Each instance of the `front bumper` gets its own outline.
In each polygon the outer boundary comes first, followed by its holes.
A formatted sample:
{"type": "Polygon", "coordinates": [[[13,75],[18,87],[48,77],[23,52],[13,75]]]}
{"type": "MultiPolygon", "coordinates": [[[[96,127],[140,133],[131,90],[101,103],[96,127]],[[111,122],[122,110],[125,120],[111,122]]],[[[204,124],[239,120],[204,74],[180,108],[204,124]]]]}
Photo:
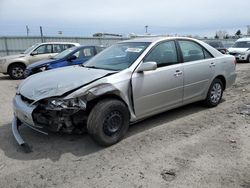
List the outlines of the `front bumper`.
{"type": "Polygon", "coordinates": [[[19,132],[19,127],[22,125],[24,125],[38,132],[48,135],[47,130],[43,128],[45,127],[35,125],[33,119],[32,114],[34,110],[36,107],[36,105],[29,104],[25,102],[22,100],[20,95],[16,95],[13,101],[14,117],[12,123],[12,132],[14,136],[14,137],[19,145],[23,146],[27,145],[21,136],[19,132]]]}
{"type": "Polygon", "coordinates": [[[248,55],[249,54],[232,53],[228,53],[231,55],[235,56],[236,60],[239,61],[247,61],[248,55]]]}

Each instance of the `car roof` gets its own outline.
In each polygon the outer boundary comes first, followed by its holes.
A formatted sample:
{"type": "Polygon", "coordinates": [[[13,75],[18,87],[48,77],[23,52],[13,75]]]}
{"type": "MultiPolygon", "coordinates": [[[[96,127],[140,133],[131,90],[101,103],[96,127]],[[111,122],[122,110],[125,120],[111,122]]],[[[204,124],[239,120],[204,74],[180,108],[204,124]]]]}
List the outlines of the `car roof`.
{"type": "Polygon", "coordinates": [[[196,41],[196,39],[187,37],[147,37],[143,38],[139,38],[128,40],[126,40],[118,43],[131,42],[151,42],[149,43],[157,42],[165,40],[169,40],[182,39],[186,39],[196,41]]]}
{"type": "Polygon", "coordinates": [[[237,42],[240,41],[250,41],[250,38],[241,38],[237,40],[237,42]]]}
{"type": "Polygon", "coordinates": [[[69,42],[46,42],[44,43],[37,43],[40,44],[68,44],[79,45],[77,46],[81,45],[79,43],[69,42]]]}

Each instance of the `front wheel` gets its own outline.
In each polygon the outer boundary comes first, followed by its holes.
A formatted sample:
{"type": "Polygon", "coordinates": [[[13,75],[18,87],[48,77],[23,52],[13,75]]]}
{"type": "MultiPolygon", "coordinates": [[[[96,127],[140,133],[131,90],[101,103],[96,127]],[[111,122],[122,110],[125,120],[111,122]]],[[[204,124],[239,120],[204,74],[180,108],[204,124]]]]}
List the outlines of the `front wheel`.
{"type": "Polygon", "coordinates": [[[11,78],[17,80],[15,79],[20,79],[24,78],[24,76],[25,66],[20,64],[12,64],[14,65],[10,65],[8,72],[8,74],[9,74],[11,78]]]}
{"type": "Polygon", "coordinates": [[[209,107],[213,107],[217,106],[220,102],[222,98],[223,94],[223,84],[220,79],[215,79],[210,86],[209,90],[207,94],[207,96],[204,102],[205,102],[205,104],[209,107]]]}
{"type": "Polygon", "coordinates": [[[129,112],[126,105],[121,101],[114,99],[106,99],[102,101],[101,101],[94,106],[89,115],[87,125],[88,132],[97,143],[104,146],[109,146],[114,144],[121,140],[127,131],[129,126],[129,112]]]}

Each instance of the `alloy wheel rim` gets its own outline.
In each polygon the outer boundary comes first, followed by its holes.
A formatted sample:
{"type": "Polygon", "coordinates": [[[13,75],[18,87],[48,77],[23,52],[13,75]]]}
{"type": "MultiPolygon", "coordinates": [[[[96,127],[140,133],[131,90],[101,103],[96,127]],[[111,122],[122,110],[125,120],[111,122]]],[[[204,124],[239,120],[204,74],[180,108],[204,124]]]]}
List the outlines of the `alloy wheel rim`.
{"type": "Polygon", "coordinates": [[[24,72],[22,68],[18,67],[16,67],[12,69],[12,75],[17,78],[18,78],[22,77],[24,72]]]}
{"type": "Polygon", "coordinates": [[[214,103],[218,103],[221,97],[222,92],[222,88],[220,84],[219,83],[215,83],[212,88],[210,97],[212,102],[214,103]]]}

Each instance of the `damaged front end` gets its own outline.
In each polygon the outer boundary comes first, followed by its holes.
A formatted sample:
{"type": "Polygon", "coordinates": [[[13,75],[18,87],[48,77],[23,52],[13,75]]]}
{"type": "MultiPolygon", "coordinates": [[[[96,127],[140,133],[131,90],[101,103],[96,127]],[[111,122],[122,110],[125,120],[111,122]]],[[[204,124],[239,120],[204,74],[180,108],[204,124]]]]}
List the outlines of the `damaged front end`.
{"type": "Polygon", "coordinates": [[[54,132],[58,132],[63,131],[61,132],[71,133],[75,130],[79,131],[83,131],[84,127],[84,123],[86,126],[86,121],[87,117],[85,112],[86,108],[86,102],[84,99],[80,98],[75,98],[64,100],[66,99],[58,98],[48,98],[50,99],[45,99],[38,102],[38,107],[34,110],[33,115],[34,122],[39,125],[41,125],[47,129],[54,132]]]}
{"type": "Polygon", "coordinates": [[[34,130],[47,135],[49,131],[56,132],[61,132],[70,133],[74,132],[81,133],[85,130],[87,117],[85,112],[86,108],[86,101],[82,98],[74,98],[65,100],[62,98],[53,98],[43,99],[39,101],[33,101],[17,93],[13,101],[14,113],[14,117],[12,123],[12,132],[15,138],[19,145],[24,146],[25,150],[29,148],[21,136],[19,132],[19,128],[21,125],[25,125],[34,130]]]}

